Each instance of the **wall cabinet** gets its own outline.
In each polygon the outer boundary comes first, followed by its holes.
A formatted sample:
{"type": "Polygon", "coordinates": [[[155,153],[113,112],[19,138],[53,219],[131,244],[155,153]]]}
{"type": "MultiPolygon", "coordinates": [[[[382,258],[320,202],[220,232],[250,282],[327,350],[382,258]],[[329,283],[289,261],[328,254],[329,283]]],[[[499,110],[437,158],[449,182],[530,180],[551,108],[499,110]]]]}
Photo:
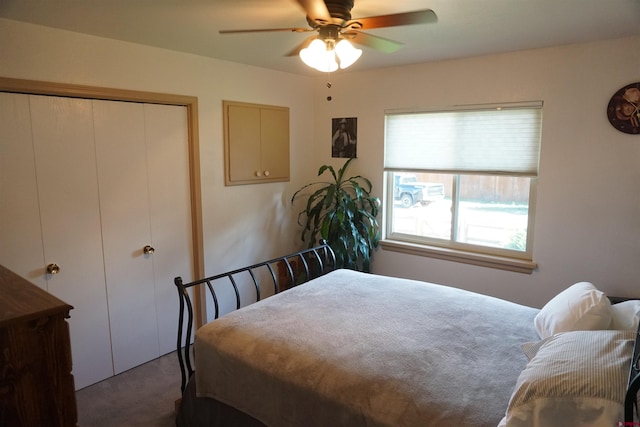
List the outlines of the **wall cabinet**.
{"type": "Polygon", "coordinates": [[[289,181],[289,108],[283,107],[244,103],[229,101],[223,101],[223,111],[225,154],[225,185],[234,185],[285,181],[289,181]]]}
{"type": "Polygon", "coordinates": [[[74,316],[70,320],[73,371],[77,388],[82,388],[174,350],[178,311],[173,277],[190,272],[192,255],[186,112],[184,107],[46,96],[0,93],[0,156],[2,160],[0,197],[3,201],[0,213],[0,232],[4,237],[0,245],[0,263],[75,307],[74,316]],[[47,274],[47,266],[55,265],[60,269],[56,274],[47,274]]]}

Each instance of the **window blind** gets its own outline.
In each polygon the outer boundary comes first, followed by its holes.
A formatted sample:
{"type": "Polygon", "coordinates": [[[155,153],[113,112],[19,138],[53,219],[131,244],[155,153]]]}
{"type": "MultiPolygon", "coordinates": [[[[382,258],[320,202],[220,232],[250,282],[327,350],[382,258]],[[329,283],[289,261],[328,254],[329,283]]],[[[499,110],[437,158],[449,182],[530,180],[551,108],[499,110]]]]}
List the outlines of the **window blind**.
{"type": "Polygon", "coordinates": [[[542,102],[511,107],[499,106],[467,107],[442,111],[429,111],[401,113],[387,113],[385,127],[385,170],[417,169],[443,172],[502,173],[527,176],[537,176],[541,136],[542,102]]]}

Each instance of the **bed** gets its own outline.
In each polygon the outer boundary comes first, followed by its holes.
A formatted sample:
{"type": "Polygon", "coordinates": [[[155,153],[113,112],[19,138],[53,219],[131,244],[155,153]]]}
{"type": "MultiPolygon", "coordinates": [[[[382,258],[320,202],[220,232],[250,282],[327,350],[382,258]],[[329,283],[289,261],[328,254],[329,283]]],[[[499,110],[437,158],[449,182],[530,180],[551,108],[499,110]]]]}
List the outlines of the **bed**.
{"type": "Polygon", "coordinates": [[[177,426],[456,426],[461,427],[590,426],[633,425],[637,391],[640,386],[636,353],[640,302],[608,298],[591,283],[579,282],[565,289],[540,310],[444,285],[337,269],[331,249],[325,245],[186,284],[176,277],[181,307],[178,352],[183,377],[182,398],[176,417],[177,426]],[[214,318],[196,331],[191,345],[194,313],[189,290],[205,286],[214,318]],[[231,287],[236,298],[234,310],[222,315],[218,300],[221,288],[231,287]],[[242,285],[251,286],[254,303],[242,302],[242,285]],[[274,295],[264,299],[264,288],[274,295]]]}

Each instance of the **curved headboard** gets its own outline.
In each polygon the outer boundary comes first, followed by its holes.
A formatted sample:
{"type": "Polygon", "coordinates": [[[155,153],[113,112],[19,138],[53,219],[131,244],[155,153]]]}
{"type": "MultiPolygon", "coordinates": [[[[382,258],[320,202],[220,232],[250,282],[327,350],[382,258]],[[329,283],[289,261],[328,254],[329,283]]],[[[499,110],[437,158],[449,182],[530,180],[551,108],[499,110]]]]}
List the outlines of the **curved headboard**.
{"type": "Polygon", "coordinates": [[[235,298],[235,309],[241,309],[242,302],[240,285],[248,283],[253,287],[253,299],[247,303],[260,301],[262,292],[268,289],[275,294],[323,275],[335,269],[336,263],[335,254],[326,241],[321,241],[320,245],[273,259],[187,283],[183,283],[182,277],[175,277],[174,282],[178,290],[180,309],[178,322],[177,351],[182,376],[181,389],[183,393],[189,378],[194,372],[191,361],[191,339],[194,322],[194,310],[192,301],[188,289],[204,285],[213,304],[213,320],[217,319],[221,314],[219,303],[219,288],[231,285],[235,298]]]}

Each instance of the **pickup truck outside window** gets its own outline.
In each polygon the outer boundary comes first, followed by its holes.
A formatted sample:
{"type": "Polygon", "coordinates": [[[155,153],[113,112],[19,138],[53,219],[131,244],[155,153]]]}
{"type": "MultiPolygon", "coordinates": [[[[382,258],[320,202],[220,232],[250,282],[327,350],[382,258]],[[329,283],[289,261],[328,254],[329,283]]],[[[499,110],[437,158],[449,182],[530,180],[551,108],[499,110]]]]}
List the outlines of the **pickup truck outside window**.
{"type": "Polygon", "coordinates": [[[444,199],[445,193],[444,184],[440,183],[426,182],[420,182],[415,174],[401,174],[399,173],[394,175],[394,199],[402,208],[409,208],[418,203],[426,207],[429,203],[444,199]]]}

